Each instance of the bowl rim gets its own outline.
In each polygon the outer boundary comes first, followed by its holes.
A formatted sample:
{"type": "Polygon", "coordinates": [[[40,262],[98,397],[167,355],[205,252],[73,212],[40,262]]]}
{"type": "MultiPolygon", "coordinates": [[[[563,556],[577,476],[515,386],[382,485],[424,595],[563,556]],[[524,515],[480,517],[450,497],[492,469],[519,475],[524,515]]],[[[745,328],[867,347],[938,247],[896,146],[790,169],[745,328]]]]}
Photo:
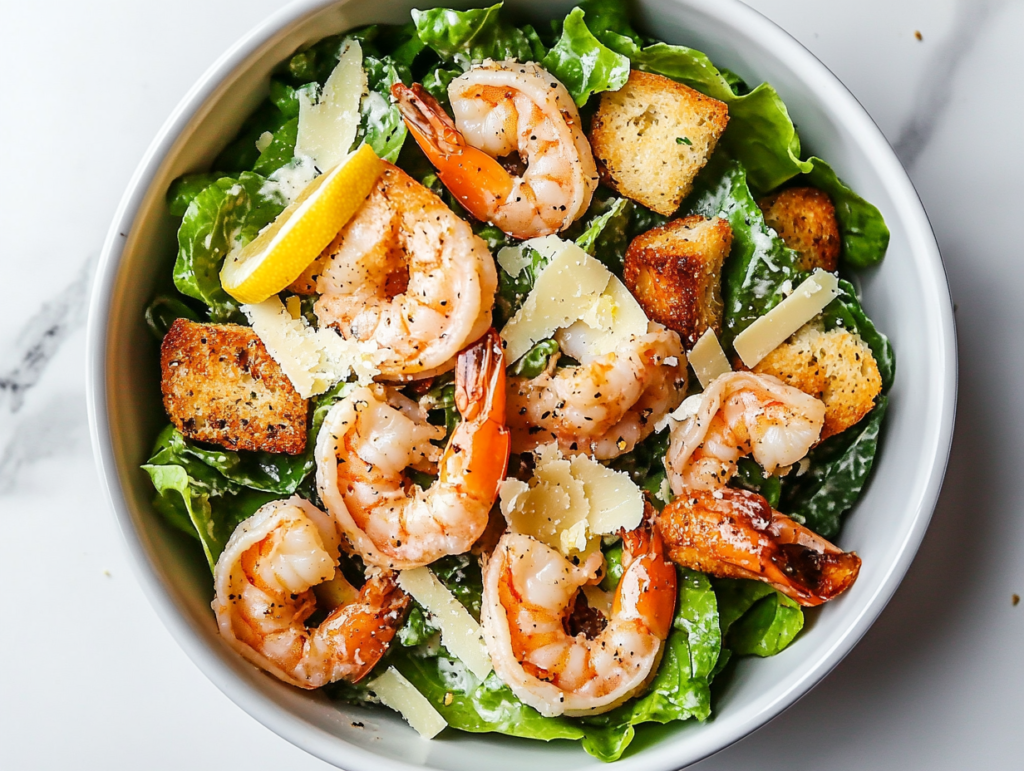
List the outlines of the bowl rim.
{"type": "MultiPolygon", "coordinates": [[[[222,663],[185,617],[158,575],[132,519],[119,479],[110,428],[107,400],[108,326],[113,288],[120,268],[125,239],[151,183],[176,139],[219,86],[242,62],[286,28],[342,0],[295,0],[263,20],[217,58],[174,108],[141,159],[116,210],[102,248],[89,304],[86,362],[87,404],[91,439],[101,485],[118,524],[134,572],[160,620],[199,670],[239,707],[287,741],[329,763],[360,769],[382,768],[406,771],[421,767],[385,757],[349,743],[283,709],[222,663]]],[[[668,771],[697,762],[728,747],[768,723],[812,690],[857,644],[888,604],[915,557],[935,508],[949,458],[955,414],[957,386],[957,360],[955,322],[944,266],[926,211],[904,167],[872,118],[842,82],[800,42],[758,11],[737,0],[671,0],[697,9],[726,26],[740,27],[761,37],[782,63],[803,76],[817,99],[823,100],[859,134],[905,226],[910,253],[920,253],[931,266],[932,292],[936,294],[942,371],[940,425],[930,448],[930,472],[917,500],[915,517],[890,566],[860,614],[850,620],[847,632],[773,702],[713,741],[701,741],[700,733],[686,735],[691,751],[681,756],[676,741],[665,739],[638,755],[617,761],[617,768],[668,771]]]]}

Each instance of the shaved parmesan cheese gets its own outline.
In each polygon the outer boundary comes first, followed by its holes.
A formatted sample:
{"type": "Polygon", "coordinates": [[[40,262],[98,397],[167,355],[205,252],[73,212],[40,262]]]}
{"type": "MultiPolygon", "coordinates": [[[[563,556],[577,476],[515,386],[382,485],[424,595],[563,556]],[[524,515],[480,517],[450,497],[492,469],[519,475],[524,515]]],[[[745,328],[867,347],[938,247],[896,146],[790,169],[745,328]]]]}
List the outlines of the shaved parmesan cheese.
{"type": "Polygon", "coordinates": [[[493,669],[480,626],[463,606],[426,566],[399,572],[398,585],[428,612],[432,620],[440,627],[442,644],[455,656],[482,682],[493,669]]]}
{"type": "Polygon", "coordinates": [[[539,447],[534,475],[529,484],[516,480],[507,480],[500,489],[501,509],[513,532],[528,534],[566,555],[586,551],[588,544],[585,536],[581,547],[576,546],[579,530],[563,539],[561,534],[584,522],[584,534],[589,511],[584,484],[572,474],[571,462],[563,458],[555,444],[539,447]]]}
{"type": "Polygon", "coordinates": [[[763,316],[759,318],[736,337],[733,347],[746,366],[751,368],[825,308],[839,293],[837,276],[817,268],[813,274],[801,283],[792,294],[763,316]]]}
{"type": "Polygon", "coordinates": [[[360,118],[360,103],[363,96],[368,90],[368,80],[362,65],[363,56],[359,42],[349,39],[343,46],[337,65],[325,83],[318,101],[314,105],[308,90],[298,90],[299,110],[295,155],[310,157],[321,171],[331,169],[348,155],[355,138],[360,118]]]}
{"type": "Polygon", "coordinates": [[[713,330],[709,327],[700,338],[689,353],[687,358],[703,388],[707,388],[710,382],[720,375],[730,372],[732,368],[713,330]]]}
{"type": "Polygon", "coordinates": [[[447,722],[423,694],[416,689],[404,676],[393,667],[389,667],[383,674],[368,684],[369,690],[386,706],[400,713],[407,722],[424,738],[432,738],[447,726],[447,722]]]}
{"type": "Polygon", "coordinates": [[[500,489],[501,509],[513,532],[527,534],[558,550],[567,557],[588,555],[599,547],[601,535],[615,533],[622,528],[633,530],[641,523],[644,509],[643,494],[627,475],[607,468],[586,456],[575,456],[570,460],[563,458],[555,444],[539,447],[534,475],[528,484],[518,480],[507,480],[500,489]]]}
{"type": "Polygon", "coordinates": [[[376,365],[378,348],[374,341],[358,342],[345,340],[329,328],[313,329],[302,316],[294,319],[276,294],[260,304],[241,306],[253,329],[302,397],[307,398],[322,393],[336,383],[354,374],[362,384],[370,381],[379,371],[376,365]]]}
{"type": "Polygon", "coordinates": [[[514,278],[520,274],[523,269],[529,265],[532,261],[529,256],[525,254],[522,248],[518,246],[506,246],[499,250],[497,254],[497,262],[508,274],[514,278]]]}
{"type": "Polygon", "coordinates": [[[613,352],[621,342],[647,333],[649,321],[643,309],[622,282],[612,274],[606,288],[579,320],[567,328],[557,332],[555,336],[563,352],[583,363],[587,363],[594,358],[613,352]]]}
{"type": "Polygon", "coordinates": [[[550,258],[523,305],[501,332],[506,345],[505,355],[508,362],[514,362],[523,356],[537,342],[551,337],[556,330],[570,326],[589,309],[608,284],[611,274],[601,263],[574,244],[562,241],[553,235],[525,242],[527,246],[550,258]]]}
{"type": "Polygon", "coordinates": [[[579,455],[572,458],[571,465],[573,476],[583,483],[589,507],[587,519],[590,534],[601,535],[616,533],[619,529],[634,530],[643,519],[644,501],[642,493],[627,474],[613,470],[586,456],[579,455]]]}

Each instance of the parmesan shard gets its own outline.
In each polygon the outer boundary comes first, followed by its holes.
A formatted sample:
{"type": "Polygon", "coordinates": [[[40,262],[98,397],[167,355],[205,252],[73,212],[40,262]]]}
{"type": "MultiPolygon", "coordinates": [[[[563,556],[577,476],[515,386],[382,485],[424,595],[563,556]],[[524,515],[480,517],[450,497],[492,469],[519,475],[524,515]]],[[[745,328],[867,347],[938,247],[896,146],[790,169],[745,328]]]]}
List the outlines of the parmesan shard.
{"type": "Polygon", "coordinates": [[[317,102],[313,103],[308,90],[298,90],[299,110],[295,156],[312,158],[320,171],[327,171],[342,161],[349,152],[355,139],[360,120],[360,102],[368,90],[368,80],[362,64],[363,58],[360,43],[351,39],[346,41],[341,51],[338,63],[325,83],[317,102]]]}
{"type": "Polygon", "coordinates": [[[505,356],[508,362],[515,362],[540,341],[551,337],[556,330],[570,326],[590,308],[608,284],[611,274],[601,263],[576,245],[553,236],[526,241],[524,246],[534,249],[550,260],[538,277],[534,286],[523,305],[502,331],[501,335],[506,344],[505,356]]]}
{"type": "Polygon", "coordinates": [[[513,278],[517,277],[522,271],[526,267],[532,263],[530,258],[520,246],[506,246],[499,250],[496,257],[497,261],[501,268],[513,278]]]}
{"type": "Polygon", "coordinates": [[[435,736],[448,725],[444,718],[423,694],[399,672],[393,667],[389,667],[383,674],[368,684],[369,690],[386,706],[400,713],[405,720],[423,737],[429,739],[435,736]]]}
{"type": "Polygon", "coordinates": [[[687,356],[687,358],[703,388],[707,388],[711,381],[721,375],[733,370],[713,330],[709,327],[699,339],[687,356]]]}
{"type": "Polygon", "coordinates": [[[399,586],[430,614],[431,620],[440,627],[441,641],[446,649],[464,663],[474,676],[483,681],[493,669],[481,627],[463,606],[426,566],[399,572],[397,579],[399,586]]]}
{"type": "Polygon", "coordinates": [[[817,315],[839,294],[838,279],[834,274],[818,269],[794,290],[792,294],[763,316],[756,320],[735,338],[732,346],[746,366],[752,368],[766,356],[817,315]]]}
{"type": "Polygon", "coordinates": [[[649,320],[642,308],[623,283],[612,274],[605,289],[579,319],[569,327],[558,331],[555,336],[563,352],[583,363],[587,363],[594,358],[613,352],[622,341],[646,334],[649,326],[649,320]]]}
{"type": "Polygon", "coordinates": [[[567,557],[585,557],[599,547],[601,535],[616,533],[621,529],[633,530],[641,523],[644,509],[643,494],[627,475],[608,468],[586,456],[579,455],[569,459],[563,458],[556,444],[540,447],[533,477],[528,484],[518,480],[507,480],[500,489],[501,509],[513,532],[529,535],[557,550],[567,557]]]}
{"type": "Polygon", "coordinates": [[[627,474],[613,470],[584,455],[576,455],[571,462],[572,474],[583,483],[589,507],[587,520],[590,533],[594,535],[604,535],[616,533],[621,529],[632,530],[639,526],[643,518],[644,506],[643,494],[627,474]]]}
{"type": "Polygon", "coordinates": [[[313,329],[303,317],[294,318],[277,295],[261,303],[241,306],[254,331],[302,397],[307,398],[324,392],[336,383],[353,375],[362,383],[370,382],[379,371],[376,365],[378,348],[374,341],[358,342],[345,340],[329,328],[313,329]]]}

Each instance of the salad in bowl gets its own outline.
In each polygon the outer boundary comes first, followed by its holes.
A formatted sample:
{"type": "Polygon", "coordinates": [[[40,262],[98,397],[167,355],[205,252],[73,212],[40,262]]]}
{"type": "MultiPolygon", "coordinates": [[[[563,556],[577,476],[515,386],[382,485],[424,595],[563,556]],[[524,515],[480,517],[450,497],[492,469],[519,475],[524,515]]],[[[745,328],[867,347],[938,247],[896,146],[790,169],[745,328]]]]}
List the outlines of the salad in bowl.
{"type": "Polygon", "coordinates": [[[711,718],[715,689],[741,657],[771,657],[799,642],[809,608],[844,600],[861,571],[861,556],[842,549],[841,524],[868,484],[895,372],[893,348],[864,312],[856,289],[857,273],[882,262],[890,236],[881,213],[841,181],[825,159],[804,156],[786,106],[770,84],[751,85],[698,51],[640,35],[619,0],[584,0],[565,17],[530,26],[502,7],[413,11],[407,24],[374,24],[322,39],[282,61],[271,76],[269,94],[206,171],[178,177],[166,195],[179,224],[172,287],[153,296],[145,317],[160,346],[160,384],[167,420],[144,467],[155,489],[155,511],[193,539],[209,565],[213,613],[223,643],[272,678],[344,702],[397,711],[426,738],[450,730],[579,741],[586,752],[608,762],[621,758],[642,725],[711,718]]]}

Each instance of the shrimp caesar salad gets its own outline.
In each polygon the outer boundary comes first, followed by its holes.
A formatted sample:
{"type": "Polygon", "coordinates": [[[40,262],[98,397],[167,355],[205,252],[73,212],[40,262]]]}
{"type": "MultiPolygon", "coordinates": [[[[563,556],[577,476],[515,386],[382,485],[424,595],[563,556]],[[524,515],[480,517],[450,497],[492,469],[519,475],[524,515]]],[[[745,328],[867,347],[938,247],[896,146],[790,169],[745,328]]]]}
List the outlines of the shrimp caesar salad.
{"type": "Polygon", "coordinates": [[[413,10],[408,24],[367,26],[315,41],[278,65],[269,79],[269,95],[205,172],[181,176],[168,191],[169,210],[180,222],[174,271],[145,314],[160,344],[161,388],[168,421],[146,465],[160,516],[195,540],[212,576],[212,612],[224,644],[271,677],[377,714],[393,709],[426,738],[454,730],[574,741],[605,762],[621,758],[642,724],[709,719],[738,659],[798,650],[806,613],[854,587],[862,557],[841,547],[840,524],[867,484],[895,371],[892,349],[859,304],[855,274],[882,261],[890,235],[878,210],[847,187],[825,160],[804,154],[787,108],[773,87],[715,65],[701,51],[652,39],[636,29],[622,0],[584,0],[565,17],[530,25],[507,8],[413,10]]]}

